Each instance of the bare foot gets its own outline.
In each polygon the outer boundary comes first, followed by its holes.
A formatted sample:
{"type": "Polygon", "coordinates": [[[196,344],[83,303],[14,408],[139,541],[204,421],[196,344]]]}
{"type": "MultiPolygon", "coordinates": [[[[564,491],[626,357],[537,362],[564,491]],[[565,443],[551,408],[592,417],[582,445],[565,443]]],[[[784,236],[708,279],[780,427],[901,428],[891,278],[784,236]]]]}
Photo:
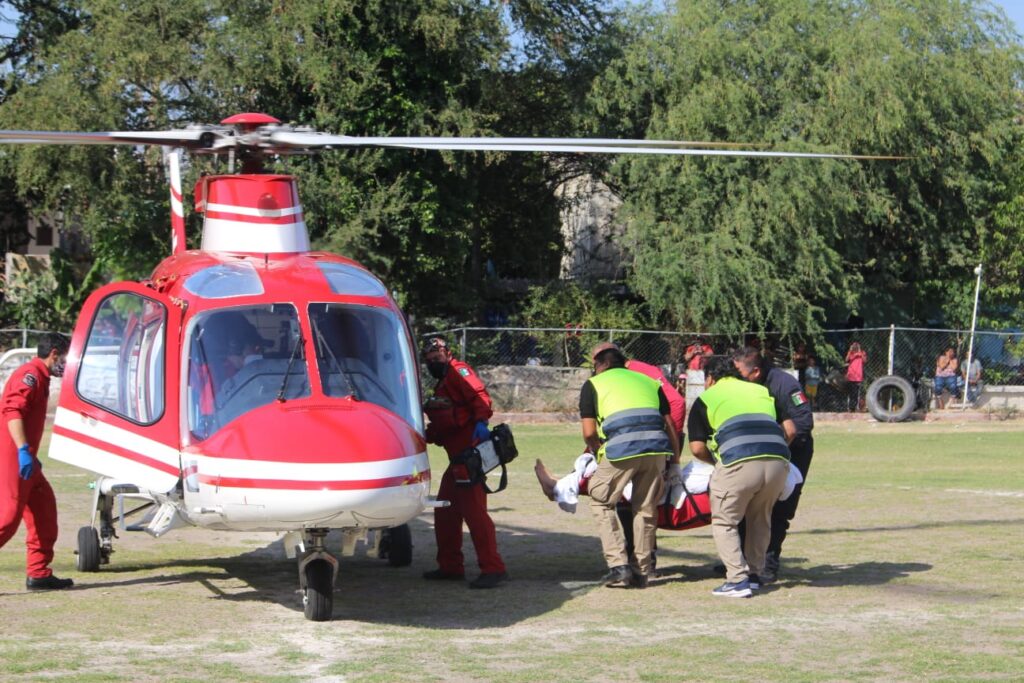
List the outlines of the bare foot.
{"type": "Polygon", "coordinates": [[[554,493],[557,480],[545,466],[541,460],[537,459],[535,465],[534,470],[543,492],[549,500],[553,501],[555,497],[554,493]]]}

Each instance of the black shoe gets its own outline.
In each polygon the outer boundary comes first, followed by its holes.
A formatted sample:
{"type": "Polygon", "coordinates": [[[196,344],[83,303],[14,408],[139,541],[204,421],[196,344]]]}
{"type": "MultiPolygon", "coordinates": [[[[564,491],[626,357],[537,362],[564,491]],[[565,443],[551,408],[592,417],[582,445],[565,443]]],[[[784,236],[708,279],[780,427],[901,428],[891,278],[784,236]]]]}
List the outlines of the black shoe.
{"type": "Polygon", "coordinates": [[[636,589],[646,589],[653,575],[654,574],[644,574],[637,572],[633,572],[629,586],[636,589]]]}
{"type": "Polygon", "coordinates": [[[431,580],[456,581],[463,581],[465,578],[464,574],[459,574],[449,573],[439,569],[436,569],[427,571],[422,574],[423,579],[431,580]]]}
{"type": "Polygon", "coordinates": [[[506,571],[498,573],[483,573],[468,584],[471,589],[489,589],[494,588],[502,583],[510,581],[510,578],[506,571]]]}
{"type": "Polygon", "coordinates": [[[52,575],[41,578],[26,577],[26,588],[31,591],[52,590],[62,590],[72,587],[74,583],[72,579],[62,579],[52,575]]]}
{"type": "Polygon", "coordinates": [[[630,585],[633,579],[633,573],[629,565],[622,565],[611,568],[609,571],[601,580],[602,584],[607,587],[625,587],[630,585]]]}

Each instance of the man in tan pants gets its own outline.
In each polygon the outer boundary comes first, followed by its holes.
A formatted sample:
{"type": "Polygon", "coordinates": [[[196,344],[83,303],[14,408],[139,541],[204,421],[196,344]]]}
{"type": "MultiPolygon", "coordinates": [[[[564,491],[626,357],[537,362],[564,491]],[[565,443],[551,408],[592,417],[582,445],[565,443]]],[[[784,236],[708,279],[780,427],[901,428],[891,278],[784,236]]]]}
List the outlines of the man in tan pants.
{"type": "Polygon", "coordinates": [[[626,357],[616,345],[608,343],[596,346],[591,354],[594,364],[594,376],[581,388],[580,407],[583,437],[589,451],[597,456],[599,464],[589,482],[590,508],[597,521],[605,559],[610,570],[601,581],[607,586],[646,587],[653,570],[653,549],[657,527],[657,506],[662,493],[662,480],[666,467],[666,457],[678,465],[680,452],[678,435],[671,419],[668,401],[658,382],[644,375],[625,369],[626,357]],[[631,498],[636,566],[630,567],[625,536],[615,508],[629,482],[633,485],[631,498]]]}
{"type": "Polygon", "coordinates": [[[790,456],[788,445],[797,431],[784,403],[772,398],[766,387],[744,380],[730,358],[715,358],[705,369],[705,391],[691,408],[688,425],[691,452],[696,458],[717,465],[709,486],[712,517],[712,532],[718,552],[726,568],[726,582],[712,592],[718,597],[750,597],[760,586],[759,574],[763,569],[771,531],[771,511],[785,484],[790,456]],[[742,548],[737,526],[746,518],[746,538],[742,548]]]}

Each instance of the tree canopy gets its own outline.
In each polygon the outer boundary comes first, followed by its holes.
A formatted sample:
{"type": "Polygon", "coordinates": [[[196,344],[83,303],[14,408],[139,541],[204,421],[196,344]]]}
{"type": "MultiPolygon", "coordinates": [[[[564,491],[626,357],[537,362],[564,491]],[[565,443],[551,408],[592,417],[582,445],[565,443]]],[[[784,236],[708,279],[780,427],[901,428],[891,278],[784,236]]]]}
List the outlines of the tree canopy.
{"type": "MultiPolygon", "coordinates": [[[[157,129],[218,120],[239,111],[259,111],[325,131],[358,135],[620,136],[752,143],[779,149],[905,156],[895,161],[551,156],[384,150],[351,151],[279,161],[276,170],[297,174],[313,245],[353,256],[382,277],[411,312],[458,322],[482,318],[487,302],[556,278],[563,248],[555,186],[575,174],[594,173],[621,194],[631,268],[627,282],[611,287],[536,287],[520,306],[525,317],[550,326],[544,315],[582,316],[587,296],[666,326],[737,334],[746,330],[811,331],[855,313],[876,322],[969,324],[974,265],[983,262],[988,320],[1018,321],[1022,314],[1024,171],[1020,156],[1022,59],[1020,40],[1001,13],[982,0],[684,0],[663,8],[593,0],[177,0],[31,0],[12,0],[0,6],[18,11],[14,34],[0,44],[0,128],[79,130],[157,129]],[[516,278],[520,289],[497,292],[493,283],[516,278]]],[[[20,146],[0,148],[0,198],[15,211],[59,210],[81,225],[93,249],[90,277],[143,277],[168,250],[167,192],[160,149],[20,146]]],[[[195,158],[187,170],[186,187],[212,163],[195,158]]],[[[188,234],[198,240],[198,217],[191,215],[188,234]]],[[[63,287],[77,301],[81,283],[63,287]]]]}
{"type": "MultiPolygon", "coordinates": [[[[756,2],[682,0],[599,79],[591,98],[606,133],[664,138],[763,143],[781,149],[907,156],[901,161],[841,161],[698,158],[685,159],[625,158],[615,167],[635,261],[634,283],[652,307],[683,328],[738,332],[749,329],[807,330],[854,313],[881,321],[940,321],[962,324],[966,292],[973,287],[972,268],[1001,240],[994,209],[1018,181],[1010,180],[1021,138],[1019,95],[1022,71],[1020,45],[1005,19],[984,3],[967,0],[765,0],[756,2]]],[[[991,279],[1012,284],[1015,272],[988,271],[991,279]]]]}
{"type": "MultiPolygon", "coordinates": [[[[590,81],[616,50],[609,13],[594,0],[408,2],[395,0],[335,0],[291,2],[240,2],[236,0],[142,0],[128,5],[111,0],[54,0],[41,6],[19,2],[18,36],[6,46],[8,61],[0,103],[0,128],[79,130],[155,129],[195,122],[215,122],[236,111],[259,111],[325,131],[357,135],[550,135],[570,132],[590,81]]],[[[278,167],[299,177],[307,223],[315,246],[354,256],[385,279],[410,309],[469,319],[474,314],[488,258],[501,275],[539,279],[556,276],[561,248],[554,186],[571,165],[550,166],[544,158],[393,150],[363,150],[286,160],[278,167]]],[[[21,146],[0,152],[0,173],[13,181],[21,198],[38,209],[59,208],[78,219],[91,241],[94,256],[116,277],[142,277],[168,250],[166,190],[160,150],[21,146]]],[[[191,165],[187,182],[211,167],[200,159],[191,165]]],[[[198,225],[193,215],[188,234],[197,238],[198,225]]]]}

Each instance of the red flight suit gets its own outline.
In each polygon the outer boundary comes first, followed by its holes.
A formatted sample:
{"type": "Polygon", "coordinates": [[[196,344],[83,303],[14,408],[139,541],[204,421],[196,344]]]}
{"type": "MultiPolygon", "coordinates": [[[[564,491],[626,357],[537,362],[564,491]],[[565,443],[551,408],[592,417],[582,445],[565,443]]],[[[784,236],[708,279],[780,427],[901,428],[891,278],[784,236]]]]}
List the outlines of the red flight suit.
{"type": "MultiPolygon", "coordinates": [[[[462,549],[462,525],[464,520],[469,528],[481,571],[485,574],[504,573],[505,566],[497,549],[495,526],[487,512],[487,495],[482,482],[469,486],[456,486],[452,465],[448,465],[442,477],[437,496],[439,500],[451,501],[449,507],[435,509],[435,534],[438,548],[437,559],[440,570],[448,574],[465,574],[462,549]]],[[[427,415],[430,421],[426,431],[427,441],[444,447],[450,459],[473,445],[473,432],[477,422],[488,420],[493,413],[490,398],[482,382],[469,365],[453,358],[445,375],[434,388],[434,398],[448,399],[449,404],[428,406],[427,415]]]]}
{"type": "Polygon", "coordinates": [[[0,436],[0,547],[4,546],[16,533],[23,518],[26,526],[27,576],[34,578],[45,578],[53,574],[49,566],[53,558],[53,550],[58,534],[56,501],[52,488],[44,476],[38,455],[38,450],[44,429],[49,395],[50,373],[43,359],[35,358],[14,371],[8,380],[0,400],[0,412],[3,418],[3,432],[0,436]],[[18,449],[10,435],[8,422],[21,418],[35,463],[32,475],[27,481],[19,477],[18,449]]]}

